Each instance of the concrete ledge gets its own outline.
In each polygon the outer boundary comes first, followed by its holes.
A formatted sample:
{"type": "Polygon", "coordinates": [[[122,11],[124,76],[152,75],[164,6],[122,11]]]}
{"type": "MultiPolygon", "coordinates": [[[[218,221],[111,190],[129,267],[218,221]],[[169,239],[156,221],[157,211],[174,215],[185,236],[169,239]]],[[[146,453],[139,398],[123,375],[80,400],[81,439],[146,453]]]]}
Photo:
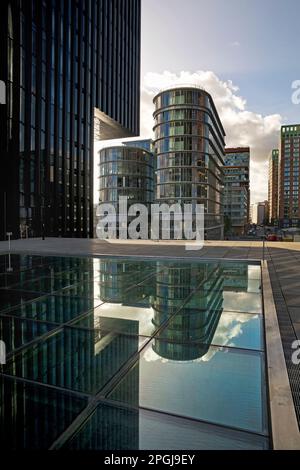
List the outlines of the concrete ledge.
{"type": "Polygon", "coordinates": [[[300,450],[300,434],[291,391],[281,339],[269,273],[267,263],[265,260],[262,264],[263,298],[264,300],[264,311],[266,338],[267,369],[269,388],[269,398],[271,429],[274,450],[300,450]]]}

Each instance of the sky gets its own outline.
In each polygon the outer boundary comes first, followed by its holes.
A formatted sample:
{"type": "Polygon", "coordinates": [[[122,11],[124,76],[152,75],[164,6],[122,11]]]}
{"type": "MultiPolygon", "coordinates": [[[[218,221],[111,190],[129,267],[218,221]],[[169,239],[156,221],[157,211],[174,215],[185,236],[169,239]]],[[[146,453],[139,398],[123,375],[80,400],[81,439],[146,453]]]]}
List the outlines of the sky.
{"type": "Polygon", "coordinates": [[[146,138],[152,137],[153,118],[153,97],[160,88],[175,84],[197,83],[204,87],[213,97],[226,133],[225,141],[227,146],[251,146],[251,163],[250,174],[252,203],[267,199],[268,159],[270,151],[278,146],[280,125],[285,124],[292,124],[300,122],[300,104],[292,104],[292,83],[300,78],[299,57],[300,41],[299,28],[300,0],[142,0],[141,109],[141,137],[146,138]]]}

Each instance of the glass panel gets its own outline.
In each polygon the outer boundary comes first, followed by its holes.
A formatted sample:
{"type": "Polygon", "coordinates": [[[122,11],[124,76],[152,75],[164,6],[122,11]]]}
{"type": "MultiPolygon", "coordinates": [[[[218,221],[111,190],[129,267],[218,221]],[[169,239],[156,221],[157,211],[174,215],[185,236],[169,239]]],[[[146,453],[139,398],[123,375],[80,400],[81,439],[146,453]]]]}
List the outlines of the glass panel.
{"type": "Polygon", "coordinates": [[[166,341],[154,340],[141,355],[140,359],[110,395],[110,398],[120,401],[124,401],[144,407],[223,425],[255,432],[266,433],[265,396],[265,381],[261,382],[264,376],[263,357],[260,353],[248,352],[236,349],[226,349],[193,344],[171,343],[166,341]],[[139,392],[137,397],[133,378],[139,374],[139,392]]]}
{"type": "Polygon", "coordinates": [[[49,293],[53,293],[69,286],[73,283],[68,277],[60,276],[56,275],[51,277],[43,277],[22,282],[22,281],[12,286],[13,289],[17,289],[22,291],[37,292],[42,294],[49,293]]]}
{"type": "Polygon", "coordinates": [[[261,437],[216,426],[175,417],[145,410],[137,410],[103,405],[99,405],[96,410],[80,430],[65,447],[74,450],[130,450],[134,449],[147,450],[233,450],[268,449],[268,439],[261,437]]]}
{"type": "MultiPolygon", "coordinates": [[[[181,449],[183,441],[186,448],[268,448],[268,440],[252,433],[267,433],[264,364],[263,333],[260,266],[243,263],[158,260],[102,259],[52,256],[0,255],[0,339],[5,341],[8,358],[1,370],[10,376],[14,387],[14,405],[35,398],[35,389],[44,390],[50,385],[77,393],[95,394],[101,391],[120,404],[113,406],[99,406],[68,444],[70,448],[121,449],[181,449]],[[153,411],[124,409],[119,402],[148,407],[153,411]],[[37,386],[30,385],[33,394],[24,395],[23,388],[29,390],[23,379],[35,381],[37,386]],[[18,385],[12,379],[18,377],[18,385]]],[[[65,423],[58,429],[54,417],[46,414],[65,413],[58,402],[42,399],[39,391],[37,401],[28,405],[32,418],[16,409],[12,423],[3,415],[0,401],[0,424],[9,428],[8,447],[45,448],[65,429],[65,423]],[[34,437],[27,437],[27,425],[34,437]]],[[[6,408],[9,400],[9,393],[5,402],[6,408]]],[[[8,389],[1,388],[6,395],[8,389]]]]}
{"type": "Polygon", "coordinates": [[[0,255],[0,273],[4,273],[9,272],[9,269],[13,269],[13,271],[21,271],[42,265],[43,261],[41,256],[29,256],[12,254],[10,255],[0,255]]]}
{"type": "Polygon", "coordinates": [[[130,334],[134,330],[136,334],[147,336],[149,336],[154,333],[157,328],[153,322],[154,316],[154,309],[149,304],[149,307],[136,306],[108,303],[104,303],[104,304],[96,308],[87,315],[79,320],[76,320],[72,325],[77,327],[90,328],[90,327],[104,331],[116,331],[130,334]],[[131,326],[135,324],[134,328],[131,326]]]}
{"type": "Polygon", "coordinates": [[[39,295],[35,293],[23,292],[19,292],[14,290],[4,289],[0,289],[0,312],[6,311],[13,307],[24,304],[24,303],[34,299],[38,297],[39,295]]]}
{"type": "Polygon", "coordinates": [[[223,294],[224,299],[223,306],[224,310],[235,311],[249,313],[258,313],[262,314],[262,303],[261,294],[250,293],[244,292],[234,292],[224,291],[223,294]]]}
{"type": "Polygon", "coordinates": [[[248,279],[248,283],[247,292],[252,293],[261,293],[261,280],[259,279],[248,279]]]}
{"type": "Polygon", "coordinates": [[[248,275],[248,279],[261,279],[261,266],[259,265],[255,265],[249,264],[247,267],[248,275]]]}
{"type": "Polygon", "coordinates": [[[94,307],[94,300],[87,298],[80,298],[68,296],[49,295],[41,297],[33,301],[11,309],[8,311],[9,315],[17,316],[19,317],[62,324],[69,321],[90,310],[94,307]]]}
{"type": "Polygon", "coordinates": [[[262,318],[260,315],[230,312],[221,310],[205,311],[191,310],[184,307],[178,314],[173,317],[157,336],[160,339],[186,343],[197,342],[209,345],[226,346],[258,350],[263,350],[262,318]]]}
{"type": "Polygon", "coordinates": [[[9,450],[30,449],[48,449],[60,434],[68,427],[87,404],[85,399],[66,394],[46,387],[37,386],[6,378],[0,376],[0,386],[1,390],[0,399],[0,438],[1,448],[9,450]]]}
{"type": "Polygon", "coordinates": [[[150,302],[149,298],[153,293],[153,287],[155,283],[155,276],[152,275],[138,285],[129,279],[127,283],[120,282],[116,279],[104,282],[97,281],[93,282],[85,282],[77,284],[71,287],[67,288],[60,292],[60,294],[67,295],[86,296],[87,294],[98,301],[105,302],[124,303],[144,305],[148,307],[150,302]]]}
{"type": "Polygon", "coordinates": [[[38,283],[41,278],[48,278],[48,277],[60,279],[65,282],[67,281],[69,285],[75,283],[83,282],[89,279],[93,279],[97,278],[93,270],[86,269],[65,271],[59,264],[55,264],[50,267],[40,266],[30,269],[18,272],[12,272],[4,274],[0,274],[0,287],[3,287],[17,289],[23,289],[24,285],[27,286],[26,282],[33,282],[38,283]]]}
{"type": "Polygon", "coordinates": [[[3,368],[5,373],[65,388],[88,393],[95,393],[101,389],[138,350],[145,340],[138,337],[113,334],[102,334],[98,331],[83,330],[72,328],[64,328],[63,330],[32,346],[11,358],[3,368]]]}
{"type": "Polygon", "coordinates": [[[23,320],[17,317],[10,317],[0,316],[0,336],[1,340],[5,342],[6,348],[6,353],[9,353],[14,350],[22,346],[55,328],[57,326],[48,323],[31,321],[32,320],[23,320]]]}

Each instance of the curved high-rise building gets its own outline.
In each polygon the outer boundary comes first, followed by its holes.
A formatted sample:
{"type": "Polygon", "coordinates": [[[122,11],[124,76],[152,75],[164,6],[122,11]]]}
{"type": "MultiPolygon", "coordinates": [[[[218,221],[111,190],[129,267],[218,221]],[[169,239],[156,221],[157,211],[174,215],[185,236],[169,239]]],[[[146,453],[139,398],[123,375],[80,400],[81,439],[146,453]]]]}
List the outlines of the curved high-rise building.
{"type": "Polygon", "coordinates": [[[157,177],[156,202],[171,204],[178,203],[203,204],[205,213],[205,234],[208,239],[219,239],[223,237],[223,172],[222,168],[224,164],[225,133],[211,95],[202,89],[194,86],[187,86],[160,91],[154,98],[155,140],[154,144],[157,156],[157,177]]]}
{"type": "Polygon", "coordinates": [[[223,281],[222,268],[217,264],[181,265],[166,267],[163,271],[161,264],[157,261],[156,292],[152,300],[154,315],[152,322],[157,329],[165,322],[169,321],[161,333],[153,340],[153,349],[161,358],[177,361],[189,361],[202,357],[208,352],[223,310],[223,281]]]}
{"type": "Polygon", "coordinates": [[[99,203],[112,203],[117,209],[120,196],[128,196],[128,208],[132,205],[138,203],[149,206],[153,200],[154,171],[153,166],[153,154],[142,148],[123,146],[115,146],[102,149],[99,153],[100,160],[99,169],[99,203]]]}

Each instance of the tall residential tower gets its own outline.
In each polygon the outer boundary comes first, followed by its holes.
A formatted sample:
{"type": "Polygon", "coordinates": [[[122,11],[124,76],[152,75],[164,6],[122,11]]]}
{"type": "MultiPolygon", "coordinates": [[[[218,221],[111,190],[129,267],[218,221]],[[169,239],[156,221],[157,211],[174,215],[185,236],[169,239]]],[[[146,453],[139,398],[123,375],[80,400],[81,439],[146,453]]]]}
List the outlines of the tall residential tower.
{"type": "Polygon", "coordinates": [[[250,203],[250,180],[249,176],[250,170],[250,151],[249,147],[239,148],[226,148],[225,153],[224,180],[225,184],[224,189],[224,214],[230,222],[231,232],[235,235],[240,235],[244,234],[247,225],[249,221],[250,203]]]}
{"type": "Polygon", "coordinates": [[[269,159],[269,169],[268,192],[269,214],[269,223],[277,225],[278,221],[278,189],[279,167],[279,149],[272,149],[269,159]]]}
{"type": "Polygon", "coordinates": [[[290,125],[282,126],[281,131],[281,138],[279,158],[279,203],[278,201],[280,223],[281,227],[300,227],[300,200],[299,191],[300,187],[299,174],[299,156],[300,134],[300,124],[296,125],[290,125]]]}
{"type": "Polygon", "coordinates": [[[177,88],[172,88],[158,93],[154,98],[155,139],[154,143],[157,161],[157,171],[156,202],[171,205],[175,203],[196,205],[203,204],[205,212],[205,232],[208,239],[222,239],[224,227],[222,193],[223,189],[224,141],[225,133],[211,95],[199,87],[191,86],[177,88]]]}

